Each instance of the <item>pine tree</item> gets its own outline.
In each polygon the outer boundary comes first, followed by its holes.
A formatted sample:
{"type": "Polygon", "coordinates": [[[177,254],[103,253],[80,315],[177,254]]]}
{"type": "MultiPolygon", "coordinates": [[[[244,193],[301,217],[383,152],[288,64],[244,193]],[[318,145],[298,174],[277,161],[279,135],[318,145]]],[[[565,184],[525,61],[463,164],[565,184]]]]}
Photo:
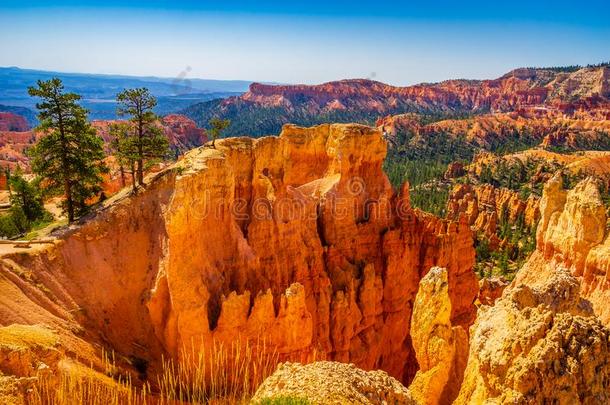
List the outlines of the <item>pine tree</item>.
{"type": "Polygon", "coordinates": [[[42,199],[35,184],[29,182],[23,178],[21,170],[18,168],[9,180],[12,193],[10,199],[12,208],[16,208],[21,209],[28,221],[32,222],[44,218],[46,213],[44,208],[42,199]]]}
{"type": "Polygon", "coordinates": [[[47,81],[38,81],[36,87],[31,87],[27,90],[31,96],[40,98],[38,105],[40,126],[36,129],[45,135],[28,152],[31,158],[32,170],[45,181],[41,183],[46,191],[64,193],[64,210],[67,214],[69,222],[73,222],[77,216],[87,211],[87,201],[101,190],[102,174],[107,171],[104,161],[103,140],[97,136],[96,131],[87,121],[87,111],[76,103],[82,98],[77,94],[64,92],[64,87],[60,79],[54,78],[47,81]]]}
{"type": "Polygon", "coordinates": [[[135,175],[136,177],[136,163],[138,159],[138,156],[134,133],[134,130],[131,124],[127,122],[119,122],[110,125],[111,146],[113,150],[113,153],[119,166],[119,171],[121,178],[122,186],[126,186],[126,179],[125,174],[127,173],[131,174],[131,178],[132,186],[135,193],[137,185],[135,175]]]}
{"type": "Polygon", "coordinates": [[[117,95],[117,100],[119,107],[117,111],[120,116],[128,116],[135,129],[134,139],[133,139],[136,155],[135,168],[138,184],[144,185],[143,175],[145,166],[166,158],[169,152],[169,143],[162,130],[156,123],[158,119],[153,110],[157,103],[156,98],[152,96],[147,88],[139,88],[135,89],[127,89],[117,95]]]}
{"type": "Polygon", "coordinates": [[[215,148],[215,141],[221,137],[223,131],[230,126],[230,120],[227,119],[223,120],[216,118],[212,118],[209,122],[210,128],[209,133],[212,138],[212,147],[215,148]]]}

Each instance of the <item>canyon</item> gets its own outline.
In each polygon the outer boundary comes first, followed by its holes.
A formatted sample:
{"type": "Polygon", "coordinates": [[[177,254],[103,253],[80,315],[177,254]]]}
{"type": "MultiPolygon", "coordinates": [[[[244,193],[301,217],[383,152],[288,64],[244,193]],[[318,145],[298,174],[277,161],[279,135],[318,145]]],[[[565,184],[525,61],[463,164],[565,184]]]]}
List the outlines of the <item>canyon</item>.
{"type": "MultiPolygon", "coordinates": [[[[343,402],[431,404],[510,403],[602,403],[610,400],[609,345],[610,252],[607,202],[610,183],[609,68],[605,66],[568,70],[518,69],[496,80],[473,81],[458,80],[400,88],[366,80],[350,80],[314,86],[251,85],[249,93],[209,104],[219,116],[238,117],[228,131],[262,135],[291,119],[313,125],[317,119],[375,122],[375,128],[350,122],[311,126],[283,125],[278,136],[224,138],[208,146],[206,131],[184,115],[169,114],[158,121],[178,159],[149,169],[144,186],[133,193],[112,173],[103,185],[108,198],[75,224],[55,227],[41,243],[0,245],[0,402],[24,404],[45,380],[57,385],[63,375],[90,376],[110,387],[126,375],[136,386],[159,390],[170,360],[178,365],[213,359],[226,348],[271,359],[249,389],[255,400],[301,394],[313,403],[322,403],[331,393],[343,402]],[[418,183],[396,182],[383,171],[390,159],[413,161],[403,171],[443,162],[418,183]],[[444,190],[442,218],[421,210],[422,192],[444,190]],[[116,362],[109,371],[108,352],[116,362]],[[252,133],[244,123],[257,123],[252,133]]],[[[42,136],[17,114],[0,113],[0,159],[3,167],[29,169],[26,149],[42,136]]],[[[91,122],[108,145],[111,120],[91,122]]]]}
{"type": "Polygon", "coordinates": [[[419,281],[433,265],[447,268],[451,323],[467,328],[474,321],[477,281],[472,269],[475,257],[468,223],[440,219],[409,207],[408,186],[395,194],[381,169],[387,147],[378,130],[369,127],[337,124],[306,128],[286,126],[279,137],[225,139],[214,148],[192,149],[174,166],[150,176],[146,192],[130,195],[126,190],[107,200],[97,214],[78,225],[58,231],[53,244],[28,251],[9,251],[2,255],[2,279],[16,296],[2,303],[2,325],[40,323],[46,314],[65,343],[64,354],[91,353],[91,342],[109,347],[127,357],[145,359],[151,373],[159,369],[162,356],[180,359],[182,348],[200,344],[263,339],[284,358],[305,360],[313,356],[352,363],[366,369],[382,369],[407,384],[418,369],[411,341],[410,322],[419,281]]]}
{"type": "Polygon", "coordinates": [[[449,80],[437,83],[398,87],[367,79],[344,80],[315,85],[272,85],[256,83],[251,84],[248,92],[241,95],[192,105],[181,112],[201,124],[205,124],[213,117],[228,118],[234,123],[228,131],[229,135],[259,136],[277,133],[284,123],[310,125],[328,122],[364,122],[372,124],[380,117],[410,112],[426,114],[462,115],[507,112],[526,110],[532,113],[551,111],[554,115],[590,119],[607,120],[610,115],[610,69],[606,64],[596,67],[584,67],[576,69],[560,69],[528,68],[516,69],[494,80],[449,80]]]}
{"type": "Polygon", "coordinates": [[[610,122],[607,118],[597,119],[559,115],[545,108],[534,112],[524,109],[506,113],[484,114],[464,119],[451,119],[428,123],[422,122],[422,116],[415,114],[402,114],[384,117],[378,120],[376,125],[394,142],[399,142],[399,134],[411,134],[410,144],[415,146],[436,136],[441,136],[447,140],[460,141],[472,148],[494,151],[503,147],[507,144],[519,142],[530,147],[539,146],[543,149],[562,148],[566,150],[608,150],[610,143],[610,122]]]}
{"type": "Polygon", "coordinates": [[[76,370],[88,365],[103,370],[103,350],[113,350],[121,360],[121,367],[139,372],[139,379],[151,379],[161,371],[165,358],[189,362],[188,353],[218,344],[246,344],[276,353],[279,361],[313,363],[312,367],[284,364],[262,385],[256,398],[303,391],[299,383],[333,372],[336,382],[324,378],[319,387],[340,387],[346,398],[360,398],[362,386],[371,395],[419,404],[478,403],[488,401],[526,403],[552,399],[562,403],[607,401],[610,323],[607,307],[609,267],[607,213],[597,181],[587,177],[570,190],[564,190],[560,174],[547,180],[540,197],[523,200],[514,192],[485,185],[456,185],[446,220],[411,207],[408,183],[395,191],[381,168],[388,148],[381,129],[354,124],[325,124],[309,128],[286,125],[278,137],[222,139],[214,147],[200,147],[187,152],[178,162],[146,176],[146,187],[136,194],[123,189],[77,223],[54,231],[49,242],[24,248],[0,244],[0,398],[16,398],[41,376],[76,370]],[[523,217],[530,227],[537,225],[536,248],[510,284],[479,284],[473,268],[475,261],[474,236],[506,211],[512,218],[523,217]],[[334,362],[354,364],[346,368],[334,362]]]}

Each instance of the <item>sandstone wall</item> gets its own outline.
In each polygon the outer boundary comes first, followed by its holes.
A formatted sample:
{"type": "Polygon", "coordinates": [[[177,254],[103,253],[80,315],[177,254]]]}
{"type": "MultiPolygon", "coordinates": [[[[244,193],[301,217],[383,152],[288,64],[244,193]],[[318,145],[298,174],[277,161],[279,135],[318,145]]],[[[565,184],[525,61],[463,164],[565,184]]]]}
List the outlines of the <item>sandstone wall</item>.
{"type": "Polygon", "coordinates": [[[596,314],[606,326],[610,324],[610,309],[607,305],[610,294],[610,247],[607,212],[607,208],[604,203],[597,183],[591,178],[583,180],[571,190],[564,190],[560,175],[555,177],[545,184],[543,196],[540,202],[541,219],[537,231],[537,249],[517,277],[522,281],[533,285],[540,282],[543,274],[549,274],[559,268],[567,268],[582,281],[582,295],[591,301],[596,314]]]}
{"type": "Polygon", "coordinates": [[[154,367],[163,353],[178,358],[184,345],[262,338],[285,358],[324,358],[352,362],[364,369],[380,368],[407,383],[418,369],[410,338],[411,313],[419,281],[433,265],[447,268],[452,325],[468,326],[474,319],[473,304],[478,288],[472,269],[474,261],[471,232],[467,223],[442,220],[409,208],[407,187],[396,196],[381,169],[386,147],[379,131],[358,125],[323,125],[312,128],[285,126],[280,137],[225,139],[216,148],[193,149],[176,166],[150,177],[148,187],[136,195],[121,193],[108,201],[96,216],[62,233],[54,246],[31,254],[5,254],[4,259],[40,274],[48,297],[69,310],[89,336],[126,354],[144,358],[154,367]]]}

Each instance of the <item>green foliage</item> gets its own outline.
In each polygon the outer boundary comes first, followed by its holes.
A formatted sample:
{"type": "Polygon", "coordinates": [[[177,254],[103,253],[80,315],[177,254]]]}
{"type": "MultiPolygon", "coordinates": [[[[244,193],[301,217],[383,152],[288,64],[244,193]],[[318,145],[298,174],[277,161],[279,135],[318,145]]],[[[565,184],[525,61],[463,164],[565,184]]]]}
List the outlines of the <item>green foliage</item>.
{"type": "Polygon", "coordinates": [[[128,142],[133,144],[128,147],[130,156],[131,157],[132,152],[135,156],[135,169],[137,177],[137,181],[140,185],[144,185],[143,174],[146,168],[155,163],[167,158],[169,154],[169,142],[163,131],[155,122],[159,119],[152,110],[157,104],[156,98],[152,96],[147,88],[139,88],[135,89],[127,89],[117,95],[117,101],[118,105],[117,114],[120,116],[128,116],[130,122],[133,127],[133,132],[129,131],[125,131],[125,135],[133,138],[128,142]]]}
{"type": "Polygon", "coordinates": [[[10,197],[11,207],[7,214],[0,217],[0,237],[7,238],[12,238],[25,233],[36,227],[51,221],[53,217],[44,208],[39,186],[36,181],[33,184],[24,179],[20,170],[18,170],[9,177],[10,197]]]}
{"type": "Polygon", "coordinates": [[[19,207],[28,221],[32,222],[44,218],[46,213],[43,205],[42,196],[39,194],[38,189],[39,184],[32,184],[23,178],[21,172],[17,171],[10,176],[9,185],[11,193],[10,199],[12,207],[19,207]]]}
{"type": "Polygon", "coordinates": [[[397,189],[407,180],[411,187],[415,187],[430,181],[430,180],[442,178],[447,168],[447,164],[438,161],[422,159],[420,160],[412,160],[390,153],[384,162],[383,168],[393,186],[397,189]]]}
{"type": "Polygon", "coordinates": [[[280,397],[269,398],[265,398],[260,401],[255,404],[257,405],[308,405],[311,403],[306,399],[297,397],[285,396],[278,396],[280,397]]]}
{"type": "Polygon", "coordinates": [[[11,207],[8,214],[6,214],[0,217],[0,236],[4,238],[13,238],[26,232],[31,227],[23,211],[20,207],[11,207]]]}
{"type": "Polygon", "coordinates": [[[514,277],[515,272],[520,268],[535,248],[535,240],[536,226],[529,227],[525,224],[525,220],[523,214],[511,221],[508,215],[508,210],[504,211],[499,219],[497,235],[500,239],[505,241],[505,246],[493,252],[490,249],[489,242],[485,235],[478,234],[476,237],[476,263],[475,267],[480,277],[495,275],[491,272],[485,273],[485,268],[493,268],[501,275],[510,280],[514,277]]]}
{"type": "Polygon", "coordinates": [[[224,130],[228,128],[231,124],[230,120],[226,119],[222,120],[218,118],[214,117],[209,122],[210,128],[208,132],[212,138],[212,147],[215,147],[215,141],[220,138],[224,130]]]}
{"type": "MultiPolygon", "coordinates": [[[[256,137],[278,134],[284,124],[290,123],[302,126],[311,126],[326,123],[357,123],[374,126],[380,115],[379,111],[364,107],[357,102],[351,103],[349,99],[342,100],[346,108],[329,111],[312,107],[308,103],[309,99],[306,95],[295,97],[292,108],[269,106],[265,106],[252,102],[234,98],[228,103],[223,99],[218,99],[192,105],[180,112],[194,120],[201,126],[207,125],[212,118],[227,119],[231,120],[231,126],[225,131],[225,136],[249,136],[256,137]]],[[[389,107],[384,111],[384,115],[391,115],[412,112],[425,114],[425,119],[431,121],[450,118],[462,118],[470,115],[470,111],[457,111],[452,113],[416,106],[411,103],[399,100],[397,105],[389,107]]]]}
{"type": "Polygon", "coordinates": [[[126,185],[125,174],[131,174],[132,185],[135,191],[136,185],[136,163],[138,159],[138,152],[136,142],[136,138],[134,135],[134,129],[130,123],[122,122],[118,122],[110,125],[109,129],[109,133],[111,140],[110,145],[119,167],[119,172],[121,177],[122,187],[126,185]]]}
{"type": "Polygon", "coordinates": [[[399,154],[395,151],[390,151],[384,162],[384,170],[394,188],[398,189],[404,182],[409,182],[411,190],[410,195],[412,206],[442,217],[446,214],[446,204],[449,192],[447,184],[435,180],[442,179],[447,168],[447,164],[439,161],[424,159],[416,159],[412,160],[399,154]]]}
{"type": "Polygon", "coordinates": [[[589,134],[585,136],[575,136],[568,147],[564,144],[556,146],[550,146],[546,148],[547,150],[558,153],[567,153],[575,151],[592,150],[596,150],[605,151],[610,150],[610,134],[597,128],[594,135],[589,134]]]}
{"type": "Polygon", "coordinates": [[[477,234],[477,244],[475,249],[477,262],[481,262],[489,260],[491,256],[491,252],[488,239],[477,234]]]}
{"type": "Polygon", "coordinates": [[[39,112],[38,118],[40,122],[38,130],[45,134],[28,152],[31,158],[32,171],[42,178],[40,185],[46,193],[63,193],[64,199],[63,207],[68,216],[69,222],[73,221],[75,217],[84,214],[88,208],[87,201],[100,192],[101,176],[107,169],[104,162],[103,140],[96,133],[87,120],[87,111],[77,104],[81,97],[74,93],[65,93],[61,80],[55,78],[48,81],[38,81],[36,87],[29,87],[29,95],[42,99],[37,105],[39,112]]]}
{"type": "Polygon", "coordinates": [[[446,207],[449,194],[449,189],[447,185],[441,184],[426,184],[428,185],[418,187],[412,190],[410,194],[411,204],[414,207],[433,214],[439,217],[445,217],[446,213],[446,207]]]}
{"type": "Polygon", "coordinates": [[[497,188],[502,187],[519,192],[521,199],[527,199],[531,193],[537,196],[541,196],[544,182],[539,178],[549,177],[557,172],[562,172],[564,179],[564,184],[568,189],[587,175],[583,173],[575,175],[565,171],[562,165],[555,161],[550,161],[538,158],[534,158],[528,157],[525,161],[515,160],[509,160],[501,158],[494,162],[491,166],[483,164],[481,167],[479,176],[472,175],[478,182],[490,184],[497,188]]]}

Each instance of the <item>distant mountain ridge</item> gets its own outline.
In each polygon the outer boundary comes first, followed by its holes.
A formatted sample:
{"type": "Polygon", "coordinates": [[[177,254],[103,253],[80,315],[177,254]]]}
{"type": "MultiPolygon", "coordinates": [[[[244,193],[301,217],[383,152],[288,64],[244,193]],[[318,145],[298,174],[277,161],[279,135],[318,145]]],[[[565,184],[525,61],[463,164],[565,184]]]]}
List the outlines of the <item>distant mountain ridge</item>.
{"type": "Polygon", "coordinates": [[[372,124],[382,116],[411,112],[455,116],[494,112],[506,112],[529,106],[545,106],[567,110],[577,108],[578,103],[586,102],[589,109],[610,104],[610,68],[605,64],[577,69],[545,68],[536,69],[528,68],[516,69],[497,79],[489,80],[449,80],[438,83],[399,87],[365,79],[344,80],[315,85],[271,85],[252,83],[247,93],[222,100],[213,100],[193,105],[181,112],[204,126],[211,117],[228,118],[233,122],[226,134],[259,136],[278,132],[283,124],[290,123],[307,126],[327,122],[356,122],[372,124]]]}
{"type": "MultiPolygon", "coordinates": [[[[147,87],[158,100],[157,113],[165,115],[184,108],[194,103],[241,94],[248,89],[250,81],[236,80],[213,80],[190,78],[187,74],[173,78],[145,77],[79,73],[67,73],[17,68],[13,67],[0,67],[0,105],[26,108],[34,111],[36,100],[27,95],[27,87],[35,85],[37,80],[47,80],[53,77],[59,77],[64,83],[66,90],[75,92],[83,96],[82,105],[91,111],[91,119],[111,119],[116,118],[116,106],[114,102],[117,93],[126,88],[147,87]]],[[[21,115],[27,115],[22,111],[21,115]]]]}

